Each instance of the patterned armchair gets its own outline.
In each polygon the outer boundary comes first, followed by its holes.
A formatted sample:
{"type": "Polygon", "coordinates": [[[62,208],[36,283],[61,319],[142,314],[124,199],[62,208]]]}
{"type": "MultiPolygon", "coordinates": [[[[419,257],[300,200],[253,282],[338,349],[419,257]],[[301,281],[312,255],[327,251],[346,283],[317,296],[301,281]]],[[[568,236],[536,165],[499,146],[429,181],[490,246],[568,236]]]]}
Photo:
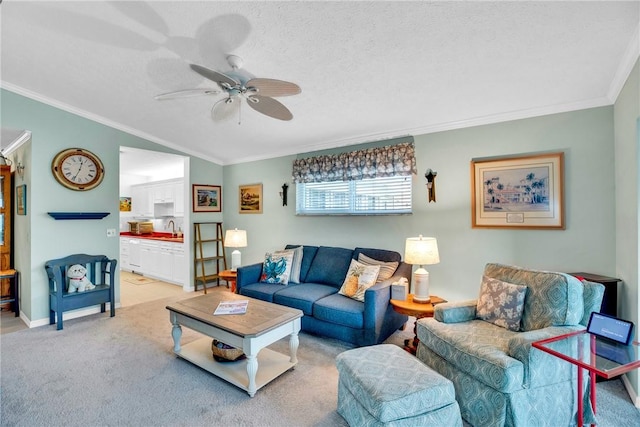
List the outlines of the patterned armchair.
{"type": "MultiPolygon", "coordinates": [[[[453,382],[463,418],[474,426],[521,426],[544,425],[564,426],[575,425],[577,412],[576,370],[573,365],[532,347],[531,342],[585,328],[591,311],[599,311],[604,291],[604,285],[579,280],[567,274],[532,270],[497,264],[486,264],[479,300],[436,305],[434,318],[420,319],[417,324],[417,334],[420,341],[416,357],[453,382]]],[[[590,403],[586,398],[584,411],[585,423],[595,421],[590,403]]]]}

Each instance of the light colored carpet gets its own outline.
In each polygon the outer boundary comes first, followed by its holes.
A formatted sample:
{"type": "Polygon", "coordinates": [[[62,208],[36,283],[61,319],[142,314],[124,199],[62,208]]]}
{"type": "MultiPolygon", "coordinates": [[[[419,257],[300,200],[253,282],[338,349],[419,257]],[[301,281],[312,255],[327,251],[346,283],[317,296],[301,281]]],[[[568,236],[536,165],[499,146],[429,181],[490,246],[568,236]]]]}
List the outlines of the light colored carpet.
{"type": "MultiPolygon", "coordinates": [[[[66,321],[64,330],[56,331],[54,325],[25,330],[1,336],[0,393],[2,426],[198,426],[219,425],[238,426],[346,426],[345,422],[336,412],[338,374],[334,364],[336,355],[352,347],[339,341],[301,334],[297,367],[260,389],[252,399],[243,391],[172,354],[171,326],[166,305],[184,296],[162,299],[117,310],[116,317],[100,314],[66,321]]],[[[640,426],[640,416],[629,400],[620,382],[616,380],[598,384],[599,427],[640,426]]],[[[404,331],[398,331],[387,341],[399,345],[412,334],[412,324],[404,331]]],[[[184,327],[183,345],[202,336],[184,327]]],[[[271,348],[287,354],[289,344],[287,339],[276,342],[271,348]]]]}

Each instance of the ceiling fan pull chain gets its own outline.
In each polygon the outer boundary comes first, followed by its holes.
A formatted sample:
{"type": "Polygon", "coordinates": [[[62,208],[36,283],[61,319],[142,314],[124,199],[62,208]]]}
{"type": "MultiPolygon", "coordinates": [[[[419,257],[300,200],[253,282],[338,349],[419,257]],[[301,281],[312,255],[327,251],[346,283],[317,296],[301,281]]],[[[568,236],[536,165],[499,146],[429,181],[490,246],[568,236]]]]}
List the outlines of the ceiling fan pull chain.
{"type": "Polygon", "coordinates": [[[242,102],[239,102],[238,113],[239,111],[239,118],[238,125],[241,125],[242,111],[242,102]]]}

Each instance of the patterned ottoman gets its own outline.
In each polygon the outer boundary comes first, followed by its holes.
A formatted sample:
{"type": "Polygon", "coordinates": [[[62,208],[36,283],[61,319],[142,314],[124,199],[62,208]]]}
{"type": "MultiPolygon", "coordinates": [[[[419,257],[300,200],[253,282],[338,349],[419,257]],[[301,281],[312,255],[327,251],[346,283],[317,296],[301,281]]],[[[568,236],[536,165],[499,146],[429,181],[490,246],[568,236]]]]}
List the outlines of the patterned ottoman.
{"type": "Polygon", "coordinates": [[[383,344],[345,351],[337,356],[336,363],[339,374],[338,399],[338,413],[352,426],[463,426],[459,408],[455,398],[453,383],[428,367],[411,355],[395,345],[383,344]]]}

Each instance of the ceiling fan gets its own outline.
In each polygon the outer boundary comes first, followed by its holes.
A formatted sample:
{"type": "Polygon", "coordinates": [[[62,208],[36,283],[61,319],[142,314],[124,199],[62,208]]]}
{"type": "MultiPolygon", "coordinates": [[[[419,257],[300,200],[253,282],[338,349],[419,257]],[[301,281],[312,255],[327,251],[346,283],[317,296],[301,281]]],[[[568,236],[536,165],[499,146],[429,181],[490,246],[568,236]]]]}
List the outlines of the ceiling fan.
{"type": "Polygon", "coordinates": [[[243,61],[239,56],[230,55],[226,58],[233,71],[225,73],[218,72],[197,64],[190,64],[190,68],[202,76],[216,83],[219,88],[205,88],[189,89],[157,95],[155,100],[162,100],[204,95],[216,95],[224,92],[225,97],[217,101],[213,106],[211,112],[212,119],[217,121],[223,120],[236,114],[240,116],[242,99],[254,110],[273,118],[285,121],[291,120],[294,115],[282,104],[273,97],[289,96],[301,93],[301,88],[292,82],[266,78],[256,78],[247,71],[242,69],[243,61]]]}

